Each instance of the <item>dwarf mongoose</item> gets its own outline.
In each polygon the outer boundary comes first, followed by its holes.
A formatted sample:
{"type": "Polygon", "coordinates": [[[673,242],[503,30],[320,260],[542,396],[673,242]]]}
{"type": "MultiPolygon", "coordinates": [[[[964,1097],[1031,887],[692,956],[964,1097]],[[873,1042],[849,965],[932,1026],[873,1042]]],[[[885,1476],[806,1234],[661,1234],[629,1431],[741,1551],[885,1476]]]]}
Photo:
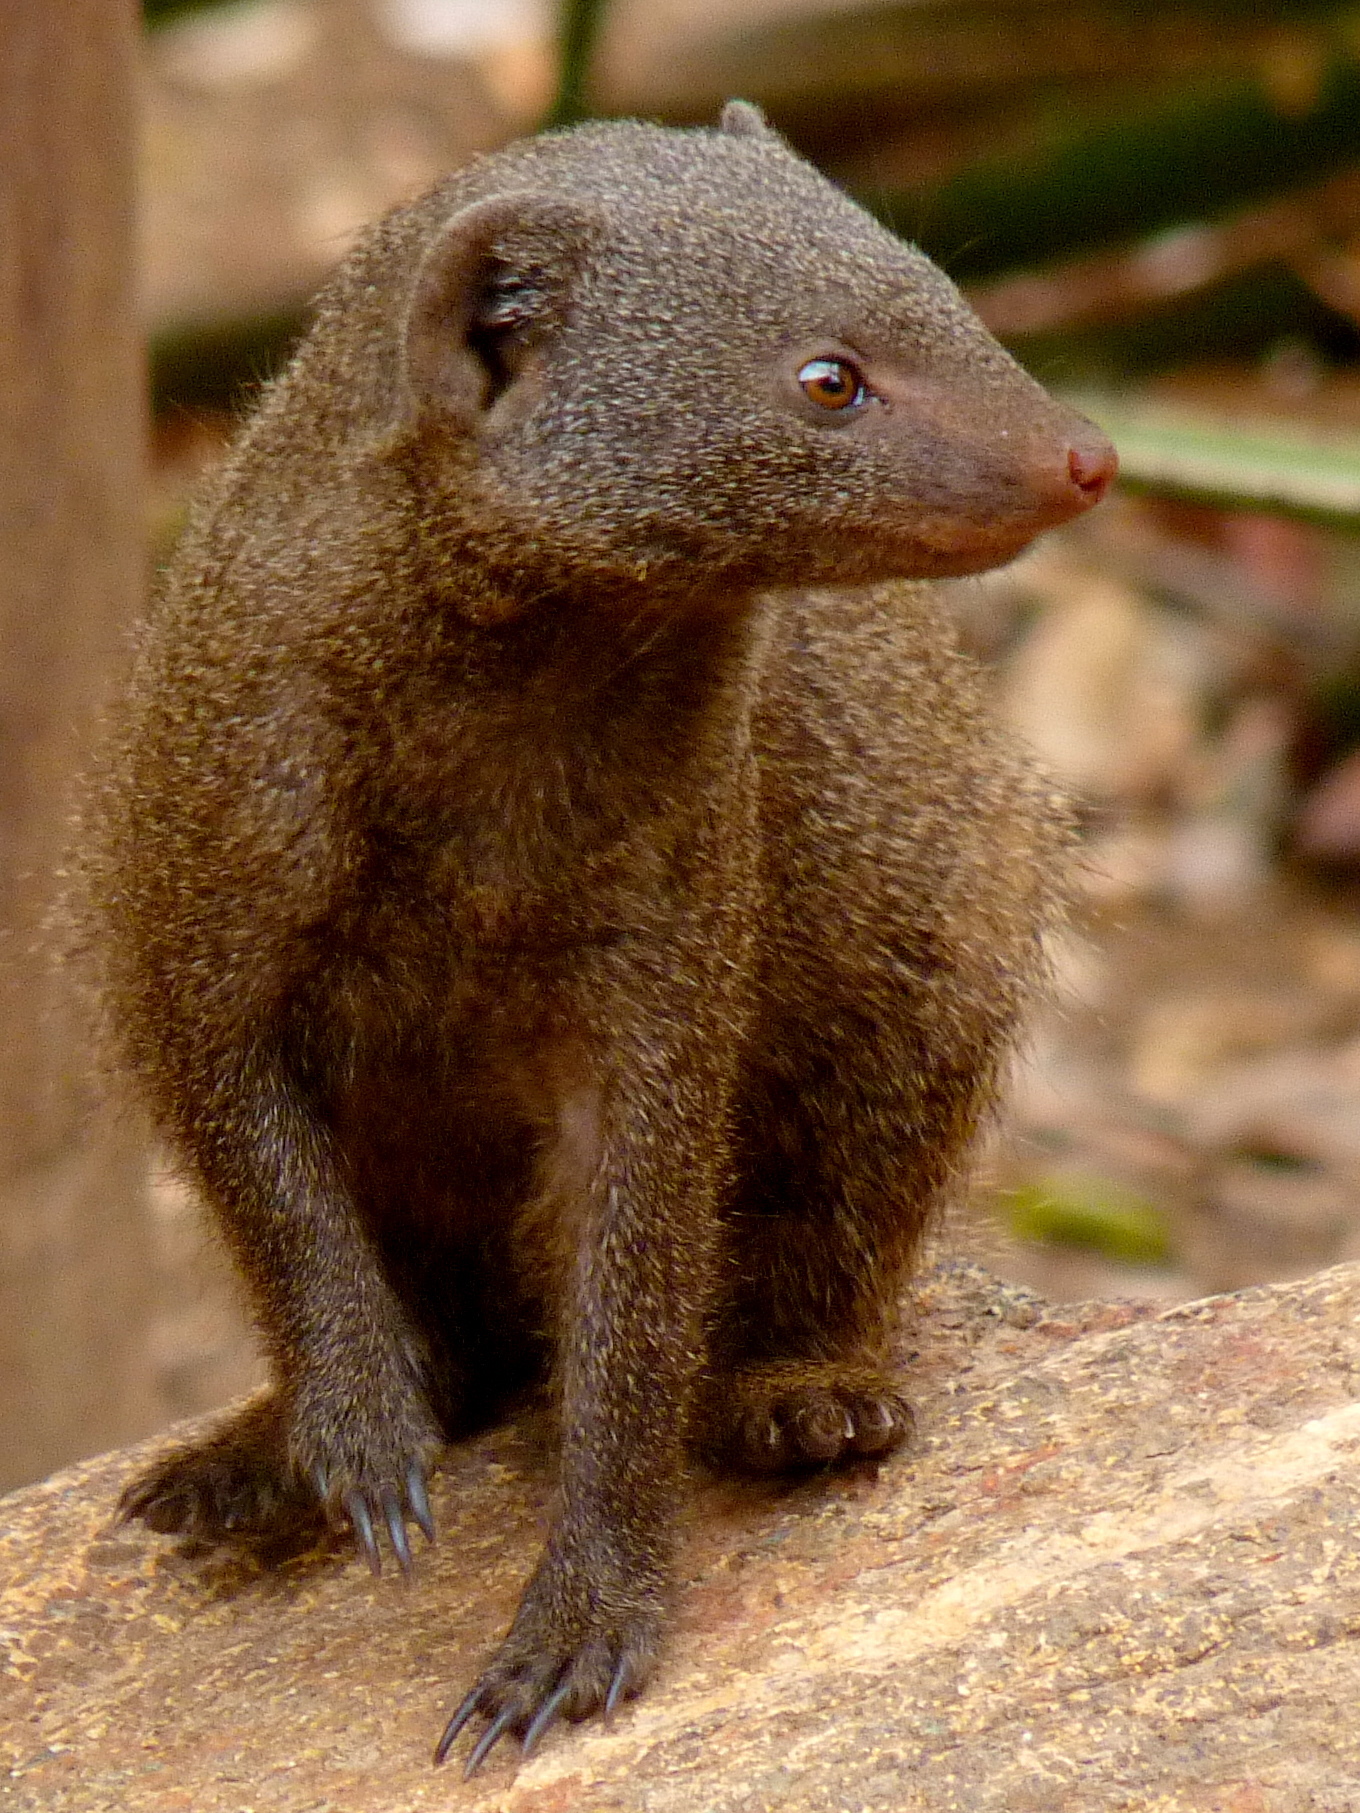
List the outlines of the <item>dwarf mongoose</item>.
{"type": "Polygon", "coordinates": [[[1100,499],[1115,470],[1105,438],[1043,392],[987,334],[944,276],[802,162],[750,107],[734,102],[715,131],[609,123],[542,137],[478,161],[370,230],[320,296],[314,326],[201,497],[146,623],[85,839],[86,913],[123,1062],[217,1219],[246,1282],[273,1369],[274,1391],[206,1444],[174,1454],[129,1487],[124,1509],[162,1531],[261,1534],[308,1515],[349,1525],[374,1569],[384,1542],[409,1567],[408,1518],[432,1534],[424,1476],[436,1450],[537,1374],[554,1383],[563,1447],[555,1524],[511,1629],[443,1736],[482,1720],[470,1769],[508,1732],[530,1749],[557,1718],[579,1719],[639,1691],[657,1658],[687,1454],[768,1470],[887,1452],[910,1422],[884,1341],[920,1235],[990,1103],[1065,885],[1067,814],[988,716],[934,587],[880,584],[989,569],[1100,499]]]}

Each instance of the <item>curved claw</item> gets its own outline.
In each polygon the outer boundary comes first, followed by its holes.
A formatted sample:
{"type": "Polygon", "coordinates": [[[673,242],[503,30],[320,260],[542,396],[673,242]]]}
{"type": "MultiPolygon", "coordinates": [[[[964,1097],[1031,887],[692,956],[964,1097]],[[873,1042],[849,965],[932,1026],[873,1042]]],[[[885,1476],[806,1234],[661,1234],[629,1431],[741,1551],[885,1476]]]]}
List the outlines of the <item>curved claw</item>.
{"type": "Polygon", "coordinates": [[[407,1473],[406,1484],[407,1499],[416,1522],[428,1542],[435,1543],[436,1531],[429,1501],[424,1473],[419,1463],[413,1463],[407,1473]]]}
{"type": "Polygon", "coordinates": [[[480,1702],[482,1689],[479,1684],[469,1692],[450,1718],[434,1752],[434,1763],[437,1767],[444,1762],[452,1745],[477,1710],[480,1702]]]}
{"type": "Polygon", "coordinates": [[[479,1739],[470,1754],[463,1772],[463,1780],[468,1781],[475,1775],[490,1752],[503,1735],[513,1727],[519,1715],[513,1706],[506,1706],[479,1739]]]}
{"type": "Polygon", "coordinates": [[[366,1561],[373,1577],[381,1576],[381,1556],[375,1536],[369,1507],[363,1495],[356,1489],[345,1494],[342,1502],[352,1524],[357,1544],[366,1561]]]}
{"type": "Polygon", "coordinates": [[[385,1488],[381,1495],[385,1521],[391,1543],[403,1576],[409,1579],[414,1571],[414,1563],[405,1527],[403,1506],[396,1492],[391,1488],[385,1488]]]}
{"type": "Polygon", "coordinates": [[[636,1692],[635,1672],[628,1658],[624,1656],[615,1668],[603,1707],[603,1719],[607,1725],[622,1701],[636,1692]]]}
{"type": "Polygon", "coordinates": [[[548,1698],[535,1715],[521,1741],[521,1757],[527,1759],[549,1729],[558,1719],[561,1709],[571,1692],[570,1683],[562,1683],[548,1698]]]}

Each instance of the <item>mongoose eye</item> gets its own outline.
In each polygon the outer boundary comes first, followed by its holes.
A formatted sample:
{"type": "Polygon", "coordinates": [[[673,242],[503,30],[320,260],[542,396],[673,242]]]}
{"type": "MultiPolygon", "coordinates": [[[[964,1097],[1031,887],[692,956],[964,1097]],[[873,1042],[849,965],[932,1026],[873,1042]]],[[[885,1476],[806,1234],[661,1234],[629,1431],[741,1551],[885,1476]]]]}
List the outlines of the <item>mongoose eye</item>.
{"type": "Polygon", "coordinates": [[[823,357],[810,360],[801,367],[797,375],[804,394],[819,407],[832,411],[841,411],[863,402],[868,394],[862,374],[854,364],[842,358],[823,357]]]}

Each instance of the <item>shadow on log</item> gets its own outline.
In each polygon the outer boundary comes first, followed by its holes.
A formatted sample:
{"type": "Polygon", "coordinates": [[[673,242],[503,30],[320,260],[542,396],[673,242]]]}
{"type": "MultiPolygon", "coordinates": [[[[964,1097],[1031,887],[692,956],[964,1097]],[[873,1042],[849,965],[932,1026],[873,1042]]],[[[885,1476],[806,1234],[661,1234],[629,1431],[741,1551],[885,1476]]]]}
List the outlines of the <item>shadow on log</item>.
{"type": "Polygon", "coordinates": [[[442,1807],[544,1813],[580,1807],[658,1813],[857,1810],[1082,1813],[1121,1808],[1257,1813],[1348,1813],[1360,1805],[1360,1542],[1360,1265],[1153,1314],[1145,1304],[1047,1305],[969,1265],[941,1266],[920,1284],[902,1356],[921,1418],[915,1447],[880,1467],[773,1488],[709,1481],[698,1492],[672,1646],[654,1689],[612,1724],[559,1730],[516,1776],[508,1753],[468,1786],[428,1762],[434,1736],[508,1619],[538,1543],[550,1486],[526,1428],[502,1428],[452,1451],[436,1487],[440,1545],[422,1558],[414,1587],[369,1576],[348,1552],[305,1555],[270,1573],[111,1524],[119,1488],[154,1445],[89,1462],[4,1500],[0,1618],[9,1666],[0,1741],[10,1772],[6,1808],[217,1813],[442,1807]]]}

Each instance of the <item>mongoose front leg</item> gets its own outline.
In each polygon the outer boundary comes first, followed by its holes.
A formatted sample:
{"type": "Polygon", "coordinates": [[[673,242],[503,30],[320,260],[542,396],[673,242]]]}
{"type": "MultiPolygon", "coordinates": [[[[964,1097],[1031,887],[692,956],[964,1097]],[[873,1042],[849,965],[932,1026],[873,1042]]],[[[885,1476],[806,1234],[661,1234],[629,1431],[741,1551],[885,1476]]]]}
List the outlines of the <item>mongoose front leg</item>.
{"type": "MultiPolygon", "coordinates": [[[[690,1399],[701,1358],[702,1329],[715,1249],[722,1101],[711,1099],[718,1066],[667,1060],[662,1038],[641,1039],[600,1096],[598,1149],[577,1201],[562,1200],[559,1214],[572,1233],[561,1297],[559,1365],[563,1451],[558,1510],[549,1540],[499,1652],[451,1718],[434,1755],[441,1763],[464,1726],[478,1716],[487,1722],[466,1763],[471,1776],[506,1732],[520,1736],[526,1755],[558,1718],[581,1719],[639,1693],[654,1667],[662,1633],[690,1399]]],[[[594,1141],[581,1139],[581,1097],[573,1099],[577,1161],[594,1141]]]]}
{"type": "Polygon", "coordinates": [[[217,1066],[215,1085],[196,1116],[192,1149],[249,1285],[277,1384],[274,1397],[207,1441],[158,1462],[126,1490],[122,1511],[162,1531],[225,1540],[295,1523],[308,1506],[338,1524],[347,1520],[372,1571],[380,1570],[379,1532],[385,1530],[403,1570],[411,1564],[406,1518],[432,1534],[424,1474],[440,1435],[421,1386],[416,1341],[359,1224],[323,1127],[278,1055],[256,1053],[244,1062],[217,1066]]]}

